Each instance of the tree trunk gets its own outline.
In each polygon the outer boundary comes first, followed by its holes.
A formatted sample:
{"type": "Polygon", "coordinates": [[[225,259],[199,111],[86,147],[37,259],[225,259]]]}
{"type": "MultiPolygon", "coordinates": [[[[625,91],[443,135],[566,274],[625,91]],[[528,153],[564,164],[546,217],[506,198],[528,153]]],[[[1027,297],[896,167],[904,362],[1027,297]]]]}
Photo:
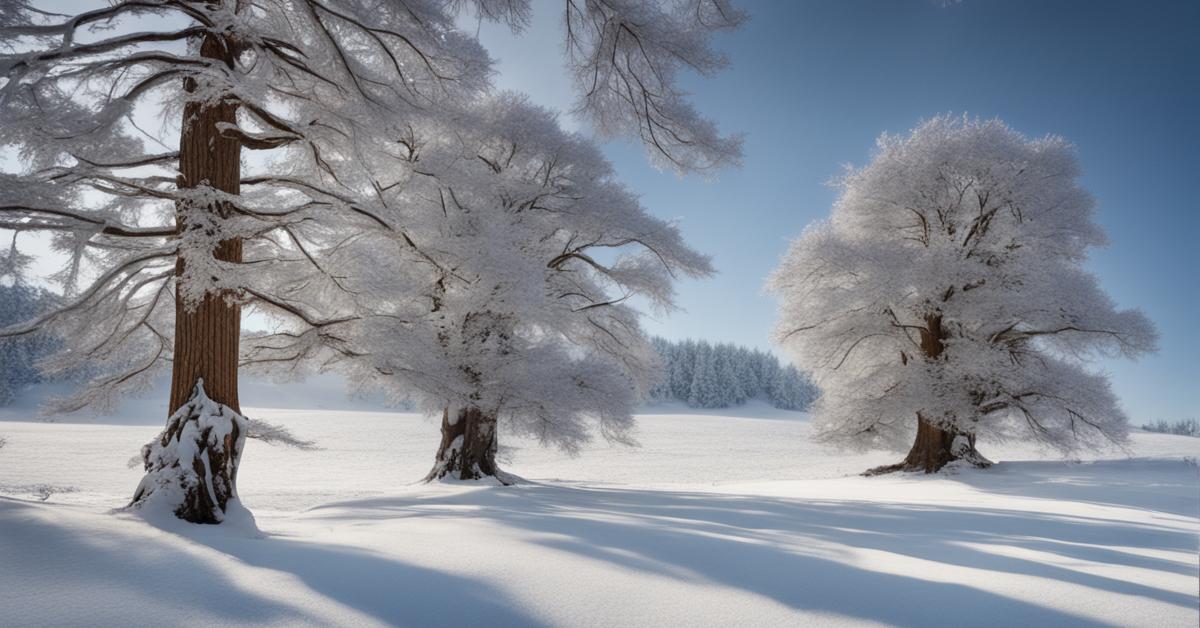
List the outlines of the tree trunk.
{"type": "MultiPolygon", "coordinates": [[[[182,423],[198,420],[194,411],[189,418],[175,416],[179,410],[195,398],[198,384],[207,398],[236,415],[240,410],[238,395],[238,362],[240,331],[240,305],[230,302],[224,295],[209,293],[197,304],[184,303],[182,292],[184,262],[181,258],[176,265],[176,295],[174,349],[168,426],[159,438],[163,447],[177,442],[183,432],[182,423]]],[[[191,102],[184,106],[180,147],[178,188],[185,189],[205,185],[230,194],[238,194],[240,189],[240,143],[237,139],[220,136],[218,124],[236,124],[237,103],[227,100],[215,105],[191,102]]],[[[194,523],[216,523],[220,521],[228,499],[236,496],[235,484],[240,448],[231,448],[239,436],[235,425],[232,441],[228,444],[197,441],[192,461],[179,460],[176,466],[182,469],[193,467],[198,471],[210,462],[221,462],[198,476],[200,484],[182,487],[184,494],[175,515],[194,523]],[[205,505],[213,499],[215,510],[205,505]]],[[[232,65],[234,44],[228,37],[207,35],[201,45],[200,55],[232,65]]],[[[242,261],[242,241],[236,238],[220,242],[212,255],[218,260],[237,263],[242,261]]],[[[227,218],[231,210],[228,204],[217,202],[204,209],[227,218]]],[[[154,489],[140,486],[133,503],[142,502],[154,489]]],[[[199,85],[190,77],[183,82],[186,92],[195,92],[199,85]]],[[[186,229],[186,213],[181,210],[176,221],[180,232],[186,229]]],[[[148,458],[145,462],[149,478],[152,463],[148,458]]]]}
{"type": "MultiPolygon", "coordinates": [[[[876,475],[898,471],[922,471],[926,473],[935,473],[952,461],[961,460],[978,467],[986,467],[992,464],[975,449],[976,438],[973,434],[944,429],[927,420],[917,412],[918,428],[913,445],[903,462],[869,469],[864,475],[876,475]]],[[[920,331],[920,346],[926,359],[931,362],[939,359],[944,350],[945,333],[940,315],[928,315],[926,319],[926,327],[920,331]]]]}
{"type": "MultiPolygon", "coordinates": [[[[238,388],[238,352],[240,333],[240,306],[225,299],[224,295],[209,293],[199,304],[190,309],[183,302],[177,287],[176,302],[176,320],[170,413],[174,412],[190,398],[197,380],[203,378],[206,392],[212,400],[239,411],[238,388]]],[[[220,123],[236,124],[237,104],[227,101],[214,106],[189,103],[185,105],[180,150],[180,188],[192,188],[205,184],[220,191],[236,195],[240,190],[240,142],[235,138],[223,137],[217,132],[220,123]]],[[[215,259],[235,263],[242,261],[242,241],[236,238],[220,242],[214,253],[215,259]]],[[[231,43],[211,36],[205,39],[201,48],[201,56],[223,60],[231,43]]],[[[211,205],[208,209],[226,219],[232,210],[225,203],[211,205]]],[[[182,259],[176,266],[176,276],[182,275],[184,268],[182,259]]],[[[190,92],[197,88],[191,79],[184,86],[190,92]]],[[[180,230],[186,228],[180,215],[180,230]]]]}
{"type": "Polygon", "coordinates": [[[902,471],[932,473],[937,472],[951,462],[960,461],[983,469],[993,464],[979,453],[975,446],[976,440],[974,435],[944,429],[928,422],[918,414],[918,429],[914,443],[907,456],[901,463],[873,468],[863,474],[870,476],[902,471]]]}
{"type": "Polygon", "coordinates": [[[476,480],[491,476],[503,484],[511,484],[510,477],[499,470],[496,464],[497,440],[497,420],[476,407],[464,407],[452,415],[450,409],[444,410],[441,429],[442,437],[435,460],[435,465],[426,478],[427,482],[445,477],[464,480],[476,480]]]}

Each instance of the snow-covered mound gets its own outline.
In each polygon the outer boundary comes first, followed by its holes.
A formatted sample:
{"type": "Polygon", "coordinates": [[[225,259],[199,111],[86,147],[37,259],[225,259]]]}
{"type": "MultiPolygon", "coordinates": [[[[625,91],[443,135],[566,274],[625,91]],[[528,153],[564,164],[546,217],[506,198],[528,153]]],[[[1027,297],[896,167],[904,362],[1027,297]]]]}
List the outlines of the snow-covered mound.
{"type": "Polygon", "coordinates": [[[1200,453],[1200,439],[1135,433],[1131,452],[1109,452],[1085,462],[1063,461],[1029,448],[979,445],[998,466],[940,476],[900,475],[866,478],[852,474],[899,458],[896,453],[847,454],[813,444],[803,415],[746,418],[667,410],[639,416],[638,448],[595,443],[574,459],[523,441],[506,441],[506,468],[528,480],[514,487],[414,483],[428,471],[439,438],[435,421],[411,414],[242,408],[247,417],[283,424],[322,449],[302,452],[248,440],[238,481],[242,500],[254,513],[258,527],[156,523],[122,512],[142,474],[125,464],[162,426],[9,421],[0,427],[0,601],[4,625],[267,625],[544,626],[1055,625],[1196,626],[1200,489],[1194,458],[1200,453]]]}

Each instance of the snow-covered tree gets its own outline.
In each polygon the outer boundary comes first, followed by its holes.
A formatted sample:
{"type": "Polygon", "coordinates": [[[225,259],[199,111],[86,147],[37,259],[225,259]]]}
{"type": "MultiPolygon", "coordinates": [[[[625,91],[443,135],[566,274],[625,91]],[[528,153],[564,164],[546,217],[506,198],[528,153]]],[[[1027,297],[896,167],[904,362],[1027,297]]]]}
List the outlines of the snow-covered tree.
{"type": "Polygon", "coordinates": [[[70,261],[60,278],[67,296],[59,309],[3,333],[16,336],[45,330],[64,340],[60,364],[85,360],[97,375],[64,409],[106,404],[169,366],[173,372],[168,426],[146,450],[147,477],[136,491],[135,505],[154,500],[191,522],[220,522],[232,498],[241,442],[237,388],[241,309],[248,306],[300,318],[318,316],[322,289],[335,282],[305,250],[329,238],[364,229],[393,230],[372,207],[343,202],[357,166],[353,156],[359,143],[384,131],[376,121],[418,116],[486,88],[487,58],[473,38],[460,34],[440,3],[351,0],[121,0],[66,17],[21,0],[0,13],[0,145],[9,147],[21,166],[0,174],[0,230],[51,232],[70,261]],[[318,278],[319,286],[308,292],[296,290],[297,282],[318,278]],[[243,150],[267,152],[266,157],[243,161],[243,150]],[[323,176],[298,178],[293,173],[317,170],[323,176]]]}
{"type": "MultiPolygon", "coordinates": [[[[54,232],[56,246],[71,259],[61,278],[67,298],[59,310],[2,332],[12,337],[44,329],[66,341],[59,364],[86,359],[97,374],[83,392],[61,408],[103,407],[167,367],[173,372],[168,427],[146,450],[147,478],[135,493],[135,504],[156,500],[191,522],[219,522],[236,491],[234,480],[240,453],[237,382],[242,308],[260,309],[302,327],[323,328],[342,319],[374,316],[345,295],[350,278],[332,271],[326,260],[365,232],[398,243],[429,264],[431,240],[418,243],[388,214],[385,178],[366,157],[395,150],[413,162],[421,148],[408,140],[436,125],[453,136],[488,86],[489,60],[475,39],[454,28],[455,13],[467,7],[519,29],[529,14],[529,2],[397,0],[118,0],[68,16],[35,0],[16,0],[0,10],[0,146],[12,148],[21,167],[0,173],[0,230],[54,232]],[[234,422],[197,430],[202,415],[234,422]]],[[[566,37],[570,65],[581,86],[579,113],[603,132],[638,135],[656,157],[682,171],[701,171],[737,161],[740,143],[722,136],[684,100],[674,78],[680,66],[711,73],[725,62],[710,46],[711,34],[738,25],[742,15],[720,0],[655,3],[580,0],[567,4],[566,37]]]]}
{"type": "Polygon", "coordinates": [[[694,357],[693,376],[687,400],[688,404],[695,407],[714,408],[725,407],[724,395],[721,384],[717,377],[716,360],[712,347],[709,343],[701,341],[697,345],[694,357]]]}
{"type": "Polygon", "coordinates": [[[739,405],[750,399],[761,399],[779,408],[804,411],[817,395],[816,388],[803,373],[794,367],[782,368],[774,355],[726,343],[711,344],[705,341],[686,340],[679,342],[672,342],[657,337],[652,340],[653,347],[664,364],[664,380],[652,389],[651,399],[657,401],[681,401],[693,407],[720,408],[739,405]]]}
{"type": "Polygon", "coordinates": [[[745,393],[742,389],[741,382],[738,378],[734,363],[736,356],[736,350],[732,345],[718,344],[713,352],[713,373],[716,380],[720,382],[719,389],[718,403],[723,407],[738,405],[745,401],[745,393]]]}
{"type": "MultiPolygon", "coordinates": [[[[30,319],[54,306],[54,295],[29,284],[26,277],[26,269],[32,260],[18,251],[14,242],[5,250],[0,249],[0,327],[17,324],[30,319]]],[[[37,367],[37,362],[52,352],[55,345],[53,339],[41,334],[30,334],[17,337],[0,339],[0,405],[11,403],[18,392],[25,387],[43,380],[42,374],[37,367]]]]}
{"type": "MultiPolygon", "coordinates": [[[[659,361],[638,324],[639,312],[624,303],[635,294],[662,310],[672,306],[674,276],[702,276],[710,272],[709,259],[686,247],[675,225],[648,216],[635,197],[613,181],[611,168],[592,142],[561,131],[553,115],[514,94],[498,94],[477,102],[469,125],[413,127],[409,139],[413,149],[390,159],[393,169],[379,189],[390,222],[403,225],[412,244],[369,235],[327,253],[328,267],[346,276],[345,287],[358,314],[320,325],[300,325],[255,339],[250,355],[253,362],[293,366],[297,359],[346,372],[352,380],[416,399],[424,410],[442,413],[442,440],[430,478],[506,478],[495,462],[499,431],[530,436],[573,453],[595,427],[610,440],[626,440],[633,410],[655,378],[659,361]]],[[[374,161],[381,173],[390,158],[380,153],[374,161]]]]}
{"type": "MultiPolygon", "coordinates": [[[[737,28],[746,17],[727,0],[671,0],[666,2],[638,0],[566,0],[564,18],[568,63],[579,94],[576,110],[607,136],[632,135],[640,137],[653,160],[681,173],[712,170],[740,161],[741,138],[720,136],[712,122],[697,114],[676,82],[676,73],[682,68],[708,76],[728,65],[725,57],[710,47],[711,34],[737,28]]],[[[528,0],[514,0],[505,4],[528,5],[528,0]]]]}
{"type": "Polygon", "coordinates": [[[774,370],[774,376],[766,392],[769,399],[775,407],[790,410],[806,410],[815,400],[817,396],[815,388],[803,373],[793,365],[788,365],[783,368],[774,370]]]}
{"type": "Polygon", "coordinates": [[[687,402],[691,391],[691,384],[695,374],[694,368],[696,361],[697,343],[689,339],[682,342],[672,354],[672,361],[668,363],[669,377],[673,394],[676,399],[687,402]]]}
{"type": "Polygon", "coordinates": [[[742,402],[758,395],[762,387],[756,372],[755,362],[761,358],[759,352],[753,352],[744,347],[738,347],[735,359],[735,376],[738,381],[738,386],[742,394],[742,402]]]}
{"type": "MultiPolygon", "coordinates": [[[[698,114],[676,81],[680,69],[710,76],[728,65],[727,57],[711,47],[712,35],[737,29],[747,17],[728,0],[567,0],[562,6],[565,61],[577,91],[575,113],[606,137],[639,137],[653,162],[682,174],[710,171],[740,162],[742,138],[722,136],[711,121],[698,114]]],[[[532,0],[452,0],[446,4],[475,13],[481,19],[508,24],[517,34],[528,24],[532,9],[532,0]]]]}
{"type": "Polygon", "coordinates": [[[648,399],[654,401],[665,401],[674,398],[671,386],[671,377],[673,370],[671,366],[674,360],[674,355],[677,350],[675,346],[664,338],[655,336],[650,339],[651,345],[655,353],[659,356],[662,367],[659,376],[647,394],[648,399]]]}
{"type": "Polygon", "coordinates": [[[935,471],[954,459],[986,466],[975,447],[976,438],[1034,440],[1062,449],[1125,439],[1127,422],[1104,376],[1086,370],[1086,360],[1099,354],[1133,357],[1154,349],[1156,335],[1151,323],[1137,310],[1119,310],[1083,266],[1087,250],[1106,241],[1093,219],[1094,201],[1078,184],[1079,168],[1071,144],[1056,136],[1030,140],[1000,122],[937,116],[904,136],[883,135],[872,163],[845,176],[830,219],[810,226],[792,245],[768,284],[782,302],[776,337],[802,367],[811,369],[822,392],[814,416],[826,437],[860,446],[912,447],[904,462],[886,469],[935,471]]]}

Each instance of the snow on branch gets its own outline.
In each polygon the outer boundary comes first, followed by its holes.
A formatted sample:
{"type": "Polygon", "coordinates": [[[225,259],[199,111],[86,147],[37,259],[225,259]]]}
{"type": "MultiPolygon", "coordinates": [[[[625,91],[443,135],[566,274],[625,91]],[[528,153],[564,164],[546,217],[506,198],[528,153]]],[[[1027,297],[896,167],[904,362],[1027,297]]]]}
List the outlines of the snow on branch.
{"type": "Polygon", "coordinates": [[[313,451],[322,449],[313,441],[301,439],[295,436],[288,428],[262,420],[245,417],[246,438],[260,440],[268,444],[289,447],[305,451],[313,451]]]}
{"type": "Polygon", "coordinates": [[[1072,145],[1057,136],[1029,140],[1000,122],[941,116],[923,123],[907,135],[880,137],[875,157],[867,166],[849,171],[840,181],[841,192],[827,221],[809,227],[793,244],[767,285],[781,300],[776,338],[801,366],[812,369],[823,394],[815,407],[815,418],[827,437],[849,443],[901,447],[911,439],[917,416],[954,432],[998,439],[1026,438],[1066,450],[1083,445],[1123,442],[1128,422],[1105,378],[1087,368],[1095,355],[1139,356],[1156,349],[1154,325],[1138,310],[1119,310],[1082,265],[1089,248],[1106,242],[1094,218],[1094,200],[1078,185],[1079,169],[1072,145]]]}
{"type": "MultiPolygon", "coordinates": [[[[374,180],[340,202],[371,206],[381,222],[404,228],[372,230],[304,250],[318,260],[324,276],[340,278],[321,292],[323,320],[300,311],[283,329],[248,340],[244,363],[251,367],[293,375],[298,367],[344,371],[352,380],[384,389],[394,399],[412,398],[430,412],[474,406],[497,418],[508,432],[526,434],[573,452],[594,433],[618,441],[627,441],[632,412],[660,364],[628,301],[635,296],[663,309],[672,307],[674,278],[710,274],[710,260],[685,245],[676,225],[650,217],[632,195],[613,180],[611,167],[591,142],[561,130],[552,114],[513,94],[497,94],[469,103],[452,126],[436,120],[410,121],[405,136],[408,148],[397,153],[391,141],[362,146],[374,180]]],[[[316,279],[296,279],[310,295],[316,279]]]]}
{"type": "Polygon", "coordinates": [[[739,163],[741,155],[741,138],[721,136],[713,123],[696,112],[677,84],[677,73],[681,68],[709,76],[727,65],[727,59],[712,49],[710,40],[713,33],[736,29],[746,18],[726,0],[691,0],[668,3],[654,3],[631,0],[567,0],[565,9],[566,45],[570,67],[579,95],[577,110],[604,134],[639,136],[654,161],[679,172],[704,172],[739,163]]]}

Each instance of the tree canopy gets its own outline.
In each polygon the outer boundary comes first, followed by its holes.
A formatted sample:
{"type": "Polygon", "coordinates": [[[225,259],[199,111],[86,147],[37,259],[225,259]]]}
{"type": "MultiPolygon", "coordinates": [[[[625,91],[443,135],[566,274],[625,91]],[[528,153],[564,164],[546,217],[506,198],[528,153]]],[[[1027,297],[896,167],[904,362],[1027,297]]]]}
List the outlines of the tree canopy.
{"type": "Polygon", "coordinates": [[[995,439],[1032,439],[1067,451],[1080,445],[1124,441],[1128,423],[1104,376],[1086,368],[1088,359],[1099,354],[1135,357],[1153,349],[1157,338],[1152,324],[1139,311],[1119,309],[1082,265],[1089,249],[1106,241],[1094,218],[1095,201],[1079,184],[1080,171],[1072,146],[1061,137],[1027,138],[999,121],[938,116],[905,135],[882,135],[871,163],[848,172],[839,181],[840,193],[828,219],[810,226],[792,244],[768,285],[781,301],[776,337],[798,363],[810,368],[823,393],[813,411],[824,437],[864,446],[900,447],[911,440],[919,421],[951,433],[995,439]]]}

